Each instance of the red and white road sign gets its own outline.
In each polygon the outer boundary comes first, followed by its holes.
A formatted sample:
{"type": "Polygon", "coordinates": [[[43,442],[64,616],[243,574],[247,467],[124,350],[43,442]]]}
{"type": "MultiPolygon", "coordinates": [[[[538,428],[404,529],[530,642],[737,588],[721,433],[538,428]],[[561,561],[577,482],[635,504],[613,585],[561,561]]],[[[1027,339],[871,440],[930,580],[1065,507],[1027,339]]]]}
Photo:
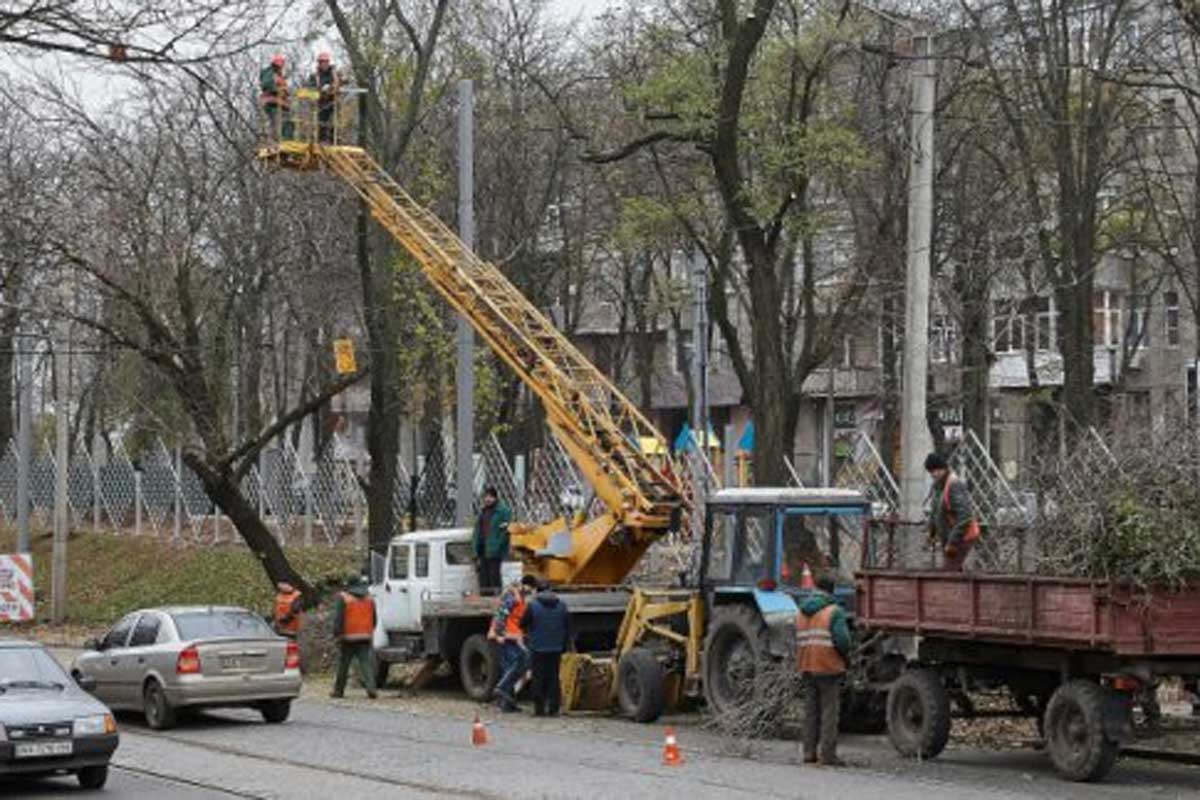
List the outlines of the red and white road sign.
{"type": "Polygon", "coordinates": [[[33,565],[31,554],[0,555],[0,622],[16,622],[31,621],[34,616],[33,565]]]}

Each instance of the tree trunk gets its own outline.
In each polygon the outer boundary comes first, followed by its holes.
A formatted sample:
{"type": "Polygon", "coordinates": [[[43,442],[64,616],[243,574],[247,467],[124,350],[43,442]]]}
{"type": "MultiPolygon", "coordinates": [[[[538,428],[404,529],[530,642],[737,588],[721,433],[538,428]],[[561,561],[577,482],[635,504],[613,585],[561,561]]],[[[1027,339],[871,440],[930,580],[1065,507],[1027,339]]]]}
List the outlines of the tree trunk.
{"type": "Polygon", "coordinates": [[[392,269],[385,264],[376,269],[372,262],[368,225],[368,212],[365,204],[360,204],[357,226],[357,258],[364,295],[364,311],[371,367],[370,384],[370,404],[367,423],[367,444],[371,463],[367,495],[369,527],[369,546],[372,551],[384,554],[391,539],[397,531],[392,499],[396,479],[402,400],[398,381],[397,328],[399,313],[394,298],[392,269]]]}
{"type": "Polygon", "coordinates": [[[960,293],[962,306],[962,420],[964,435],[969,431],[974,432],[980,442],[987,442],[989,380],[991,361],[990,332],[988,324],[990,299],[989,282],[986,265],[975,264],[964,268],[960,293]]]}
{"type": "Polygon", "coordinates": [[[191,448],[183,448],[182,459],[200,480],[208,497],[228,516],[251,551],[261,563],[272,585],[281,581],[288,581],[306,596],[312,595],[315,590],[290,564],[278,542],[262,520],[254,507],[246,498],[230,472],[216,469],[210,465],[202,454],[191,448]]]}

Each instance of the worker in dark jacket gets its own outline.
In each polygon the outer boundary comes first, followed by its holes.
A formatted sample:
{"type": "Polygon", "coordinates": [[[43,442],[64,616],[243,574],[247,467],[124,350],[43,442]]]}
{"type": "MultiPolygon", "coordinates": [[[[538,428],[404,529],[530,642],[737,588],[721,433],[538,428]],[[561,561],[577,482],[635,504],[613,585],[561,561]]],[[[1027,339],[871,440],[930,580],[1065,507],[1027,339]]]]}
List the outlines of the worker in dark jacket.
{"type": "Polygon", "coordinates": [[[337,97],[340,87],[340,81],[333,67],[330,53],[323,52],[318,55],[316,71],[306,80],[306,87],[318,90],[319,95],[317,109],[319,142],[324,143],[333,143],[334,116],[336,109],[337,97]]]}
{"type": "Polygon", "coordinates": [[[925,460],[925,468],[933,480],[933,503],[931,519],[931,538],[943,551],[943,570],[959,572],[963,571],[967,556],[980,534],[980,529],[966,483],[951,471],[945,458],[939,453],[930,453],[925,460]]]}
{"type": "Polygon", "coordinates": [[[269,128],[269,137],[273,140],[289,140],[294,138],[294,124],[291,115],[288,81],[284,72],[285,58],[282,54],[274,54],[269,65],[260,71],[259,85],[260,93],[259,102],[267,116],[269,128]]]}
{"type": "Polygon", "coordinates": [[[510,545],[508,527],[511,521],[511,513],[506,504],[499,500],[497,490],[492,485],[485,489],[482,504],[482,508],[474,527],[473,544],[481,594],[498,591],[501,586],[501,565],[508,554],[510,545]]]}
{"type": "Polygon", "coordinates": [[[841,686],[851,648],[851,639],[844,611],[833,597],[834,581],[830,576],[824,575],[817,580],[817,590],[802,601],[796,622],[798,669],[804,681],[805,707],[805,725],[803,741],[804,763],[820,763],[827,766],[845,766],[836,754],[840,709],[841,686]]]}
{"type": "Polygon", "coordinates": [[[374,602],[368,593],[366,581],[360,577],[355,580],[346,592],[338,593],[334,616],[334,635],[339,644],[339,661],[333,689],[331,696],[335,698],[343,697],[351,662],[355,665],[357,675],[369,698],[373,699],[377,697],[375,682],[370,661],[372,640],[376,622],[376,611],[374,602]]]}
{"type": "Polygon", "coordinates": [[[534,700],[535,716],[558,716],[561,704],[561,688],[559,678],[561,655],[570,647],[571,633],[569,610],[566,604],[550,587],[548,583],[541,582],[533,600],[527,604],[521,623],[522,628],[526,634],[526,645],[532,656],[532,691],[534,700]]]}

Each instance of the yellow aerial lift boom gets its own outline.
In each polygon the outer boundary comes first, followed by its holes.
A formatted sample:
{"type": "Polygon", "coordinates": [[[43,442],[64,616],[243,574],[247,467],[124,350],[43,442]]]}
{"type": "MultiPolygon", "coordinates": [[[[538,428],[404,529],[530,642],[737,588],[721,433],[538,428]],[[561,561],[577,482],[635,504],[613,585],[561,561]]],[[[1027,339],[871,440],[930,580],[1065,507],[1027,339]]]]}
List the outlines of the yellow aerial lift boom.
{"type": "MultiPolygon", "coordinates": [[[[563,518],[535,525],[516,523],[511,527],[512,543],[534,570],[553,583],[568,585],[613,585],[622,582],[652,542],[678,527],[687,504],[677,468],[665,454],[661,468],[643,452],[640,442],[646,436],[659,442],[658,450],[668,453],[663,437],[641,413],[495,266],[479,258],[438,218],[414,200],[362,147],[341,143],[335,134],[328,143],[319,141],[315,116],[297,119],[297,139],[274,141],[260,150],[260,158],[284,167],[301,170],[328,170],[350,185],[367,205],[374,219],[418,262],[425,276],[542,402],[550,429],[566,450],[607,510],[597,518],[577,525],[563,518]]],[[[301,89],[296,99],[309,99],[301,89]]]]}

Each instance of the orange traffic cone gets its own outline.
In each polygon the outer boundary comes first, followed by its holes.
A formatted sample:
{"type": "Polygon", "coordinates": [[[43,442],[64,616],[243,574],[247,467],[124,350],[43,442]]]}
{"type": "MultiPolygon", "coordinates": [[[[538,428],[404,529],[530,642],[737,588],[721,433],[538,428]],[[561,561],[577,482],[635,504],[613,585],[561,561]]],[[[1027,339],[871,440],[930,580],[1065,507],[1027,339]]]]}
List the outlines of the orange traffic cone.
{"type": "Polygon", "coordinates": [[[489,744],[488,735],[486,729],[477,712],[476,714],[472,728],[471,742],[473,746],[482,746],[489,744]]]}
{"type": "Polygon", "coordinates": [[[802,570],[800,586],[801,589],[815,589],[816,587],[812,574],[807,562],[802,564],[802,570]]]}
{"type": "Polygon", "coordinates": [[[683,758],[678,746],[673,728],[667,727],[665,734],[665,738],[662,759],[663,764],[669,766],[677,766],[683,763],[683,758]]]}

